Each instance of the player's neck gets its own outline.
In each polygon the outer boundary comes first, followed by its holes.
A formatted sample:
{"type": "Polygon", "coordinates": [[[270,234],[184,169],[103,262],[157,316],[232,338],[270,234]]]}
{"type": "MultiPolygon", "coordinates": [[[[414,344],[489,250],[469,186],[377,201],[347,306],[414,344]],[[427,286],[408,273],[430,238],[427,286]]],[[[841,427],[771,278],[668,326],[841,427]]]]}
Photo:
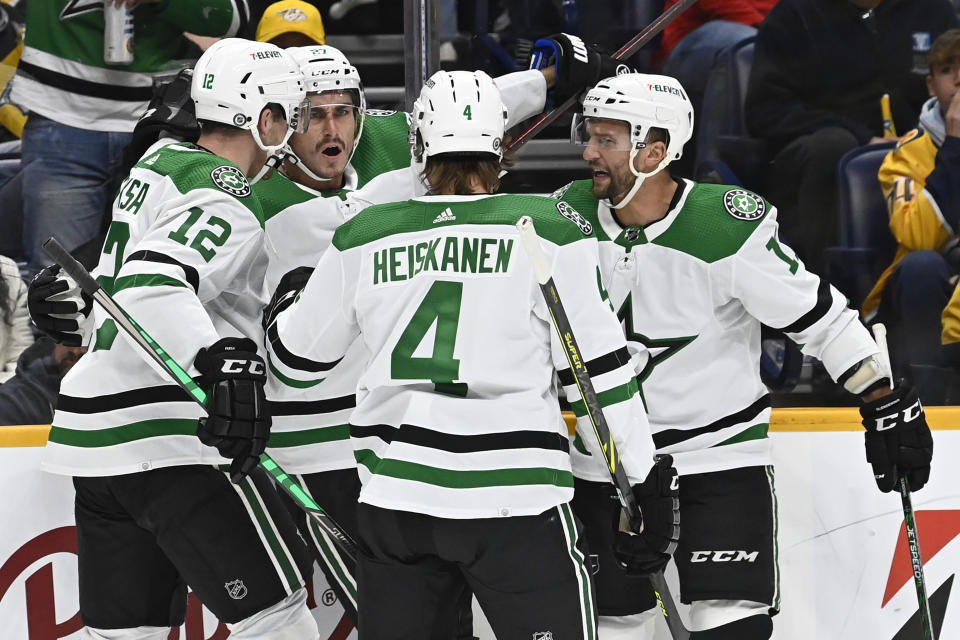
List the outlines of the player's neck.
{"type": "Polygon", "coordinates": [[[655,222],[665,217],[669,211],[670,204],[676,192],[678,185],[668,172],[664,170],[644,180],[640,187],[630,200],[623,208],[614,210],[618,220],[625,226],[645,226],[655,222]]]}
{"type": "Polygon", "coordinates": [[[241,132],[233,132],[225,133],[216,131],[206,134],[202,134],[197,141],[197,145],[235,164],[249,177],[255,175],[263,165],[266,153],[260,149],[250,135],[241,135],[241,132]]]}

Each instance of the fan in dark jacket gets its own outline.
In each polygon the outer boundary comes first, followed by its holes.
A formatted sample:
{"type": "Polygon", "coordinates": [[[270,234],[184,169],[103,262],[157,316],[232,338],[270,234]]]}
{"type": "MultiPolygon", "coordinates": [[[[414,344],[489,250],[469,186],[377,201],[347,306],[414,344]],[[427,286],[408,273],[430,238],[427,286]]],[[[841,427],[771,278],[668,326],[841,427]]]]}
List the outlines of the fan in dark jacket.
{"type": "Polygon", "coordinates": [[[746,122],[751,135],[766,140],[768,156],[772,160],[766,188],[780,211],[780,224],[785,238],[814,272],[823,267],[823,249],[836,243],[837,209],[836,167],[839,160],[848,150],[882,139],[883,127],[881,96],[890,94],[894,127],[903,133],[915,127],[921,106],[927,98],[925,57],[935,37],[959,22],[949,0],[780,0],[759,27],[745,107],[746,122]]]}

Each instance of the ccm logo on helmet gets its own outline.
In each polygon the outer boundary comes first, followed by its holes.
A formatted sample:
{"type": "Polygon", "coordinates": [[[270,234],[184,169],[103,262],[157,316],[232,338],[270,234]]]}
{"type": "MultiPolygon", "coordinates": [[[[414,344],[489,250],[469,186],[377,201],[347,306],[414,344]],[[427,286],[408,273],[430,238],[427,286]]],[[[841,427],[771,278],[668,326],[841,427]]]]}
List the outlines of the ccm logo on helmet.
{"type": "Polygon", "coordinates": [[[741,550],[719,550],[715,551],[695,551],[691,553],[691,562],[695,563],[712,562],[737,562],[744,561],[752,563],[758,558],[759,552],[755,551],[749,552],[741,550]]]}
{"type": "Polygon", "coordinates": [[[224,359],[221,371],[223,373],[235,374],[244,373],[247,369],[250,374],[257,375],[265,374],[265,369],[263,363],[255,361],[251,361],[240,359],[224,359]]]}

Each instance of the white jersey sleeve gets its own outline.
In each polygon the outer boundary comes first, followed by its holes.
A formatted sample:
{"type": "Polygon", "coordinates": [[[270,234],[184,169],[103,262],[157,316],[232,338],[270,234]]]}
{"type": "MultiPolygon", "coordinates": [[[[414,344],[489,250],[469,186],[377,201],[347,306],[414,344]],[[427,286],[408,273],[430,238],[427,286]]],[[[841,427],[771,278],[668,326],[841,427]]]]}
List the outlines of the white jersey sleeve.
{"type": "Polygon", "coordinates": [[[766,325],[781,330],[802,347],[803,352],[821,360],[831,377],[836,380],[849,369],[866,358],[878,353],[878,348],[854,310],[850,309],[844,296],[826,280],[808,271],[792,249],[778,239],[776,213],[772,210],[730,262],[727,286],[748,312],[766,325]]]}
{"type": "Polygon", "coordinates": [[[543,111],[546,98],[546,79],[539,70],[526,70],[503,75],[496,78],[495,83],[500,92],[503,101],[508,113],[507,129],[543,111]]]}

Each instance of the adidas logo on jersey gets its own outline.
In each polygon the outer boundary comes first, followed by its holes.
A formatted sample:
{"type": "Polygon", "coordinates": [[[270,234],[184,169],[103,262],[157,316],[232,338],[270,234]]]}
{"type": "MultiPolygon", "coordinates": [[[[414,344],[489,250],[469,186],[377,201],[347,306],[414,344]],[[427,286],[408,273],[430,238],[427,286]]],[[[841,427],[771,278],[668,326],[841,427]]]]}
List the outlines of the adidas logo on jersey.
{"type": "Polygon", "coordinates": [[[451,209],[447,208],[436,217],[433,222],[435,224],[439,223],[446,222],[454,221],[456,218],[451,209]]]}

